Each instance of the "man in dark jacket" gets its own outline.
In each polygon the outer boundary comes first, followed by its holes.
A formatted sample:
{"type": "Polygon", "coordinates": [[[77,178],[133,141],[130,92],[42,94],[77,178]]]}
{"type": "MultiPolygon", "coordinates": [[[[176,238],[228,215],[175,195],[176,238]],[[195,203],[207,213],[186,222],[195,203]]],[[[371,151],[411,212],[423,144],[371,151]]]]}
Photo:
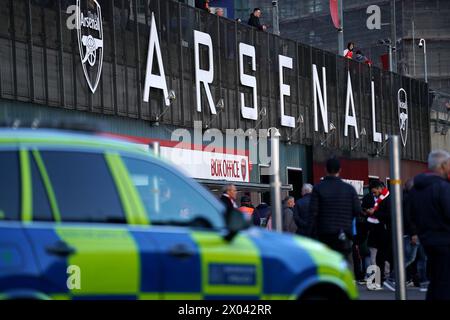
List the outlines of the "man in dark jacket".
{"type": "MultiPolygon", "coordinates": [[[[356,233],[353,238],[353,250],[354,272],[356,280],[361,284],[365,284],[366,282],[364,279],[366,275],[366,269],[368,265],[366,267],[365,258],[370,256],[370,250],[367,244],[368,234],[367,210],[374,207],[375,201],[373,194],[369,191],[362,199],[362,205],[361,203],[362,210],[361,214],[357,217],[355,221],[356,233]]],[[[373,250],[377,250],[372,248],[373,259],[375,261],[375,254],[373,250]]]]}
{"type": "Polygon", "coordinates": [[[313,235],[313,231],[312,218],[310,208],[311,192],[312,194],[313,186],[310,184],[304,184],[302,188],[302,197],[296,203],[294,209],[294,220],[297,226],[297,234],[310,237],[313,235]]]}
{"type": "Polygon", "coordinates": [[[326,163],[327,176],[318,184],[314,186],[311,199],[310,206],[311,213],[315,220],[317,225],[317,232],[318,240],[326,244],[333,249],[340,252],[351,262],[351,247],[352,227],[353,218],[357,216],[361,211],[361,206],[356,191],[353,186],[342,181],[339,176],[341,170],[338,158],[331,158],[326,163]]]}
{"type": "Polygon", "coordinates": [[[271,214],[271,207],[266,203],[262,202],[261,204],[256,207],[253,213],[252,217],[252,221],[255,226],[260,226],[265,228],[267,225],[268,220],[271,214]]]}
{"type": "Polygon", "coordinates": [[[227,213],[233,210],[238,208],[236,201],[237,190],[235,186],[232,184],[228,184],[224,186],[222,196],[220,197],[220,201],[224,204],[227,209],[227,213]]]}
{"type": "Polygon", "coordinates": [[[450,300],[450,191],[450,184],[447,179],[450,172],[450,155],[447,151],[441,150],[437,150],[431,152],[428,158],[428,164],[429,172],[416,176],[414,180],[414,186],[410,192],[409,196],[411,217],[417,228],[418,236],[425,250],[428,260],[427,270],[430,277],[430,282],[427,293],[427,300],[450,300]]]}
{"type": "Polygon", "coordinates": [[[209,0],[196,0],[195,3],[195,7],[201,9],[205,11],[210,12],[209,5],[209,0]]]}
{"type": "Polygon", "coordinates": [[[392,235],[391,218],[391,199],[389,190],[381,181],[377,180],[370,183],[369,187],[371,192],[376,199],[374,207],[366,210],[368,217],[368,223],[371,223],[369,238],[372,238],[371,245],[372,247],[375,243],[377,249],[376,258],[376,263],[381,272],[381,279],[383,283],[388,289],[393,290],[395,286],[393,283],[393,279],[387,279],[385,282],[385,276],[384,272],[385,268],[385,262],[389,262],[391,270],[393,270],[392,242],[391,239],[392,235]]]}
{"type": "Polygon", "coordinates": [[[266,31],[267,27],[266,26],[261,24],[260,21],[260,17],[262,13],[260,8],[255,8],[248,21],[248,25],[255,27],[260,30],[262,31],[266,31]]]}
{"type": "Polygon", "coordinates": [[[426,256],[422,245],[421,245],[417,235],[417,228],[411,219],[410,192],[414,185],[414,179],[412,178],[406,181],[403,192],[403,198],[402,202],[403,206],[404,241],[405,251],[405,265],[407,273],[407,282],[412,280],[416,287],[420,287],[421,291],[427,291],[427,287],[424,285],[427,280],[426,273],[426,256]]]}

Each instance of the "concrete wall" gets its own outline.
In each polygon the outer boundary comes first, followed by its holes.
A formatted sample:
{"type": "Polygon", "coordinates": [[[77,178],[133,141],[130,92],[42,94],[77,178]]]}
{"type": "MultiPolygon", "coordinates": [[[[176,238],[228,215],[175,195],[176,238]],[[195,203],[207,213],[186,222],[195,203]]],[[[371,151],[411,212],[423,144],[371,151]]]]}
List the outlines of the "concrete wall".
{"type": "Polygon", "coordinates": [[[430,132],[431,138],[431,150],[439,149],[443,149],[449,151],[450,151],[450,111],[446,113],[436,111],[432,110],[430,118],[431,118],[430,132]]]}

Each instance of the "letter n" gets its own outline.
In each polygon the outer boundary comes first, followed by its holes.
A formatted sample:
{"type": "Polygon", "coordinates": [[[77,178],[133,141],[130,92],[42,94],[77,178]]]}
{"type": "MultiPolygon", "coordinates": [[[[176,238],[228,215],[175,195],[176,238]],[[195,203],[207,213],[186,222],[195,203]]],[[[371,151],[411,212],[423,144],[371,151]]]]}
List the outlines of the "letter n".
{"type": "Polygon", "coordinates": [[[324,128],[324,132],[328,134],[328,129],[329,125],[328,125],[327,102],[327,98],[326,75],[326,71],[325,67],[322,67],[323,95],[321,89],[317,70],[317,66],[314,64],[312,65],[313,71],[313,90],[314,100],[313,98],[314,104],[314,119],[315,131],[319,131],[318,120],[318,109],[317,102],[319,101],[321,113],[322,121],[324,128]]]}

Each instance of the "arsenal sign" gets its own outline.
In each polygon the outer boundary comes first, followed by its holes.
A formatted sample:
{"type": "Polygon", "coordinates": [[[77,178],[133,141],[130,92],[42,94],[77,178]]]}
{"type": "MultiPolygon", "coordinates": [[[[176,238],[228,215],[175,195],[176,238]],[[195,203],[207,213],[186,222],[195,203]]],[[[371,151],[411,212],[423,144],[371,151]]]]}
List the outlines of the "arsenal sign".
{"type": "Polygon", "coordinates": [[[103,34],[101,8],[96,0],[77,0],[77,5],[76,24],[79,48],[82,66],[86,80],[92,93],[95,93],[97,87],[101,76],[103,59],[103,34]]]}

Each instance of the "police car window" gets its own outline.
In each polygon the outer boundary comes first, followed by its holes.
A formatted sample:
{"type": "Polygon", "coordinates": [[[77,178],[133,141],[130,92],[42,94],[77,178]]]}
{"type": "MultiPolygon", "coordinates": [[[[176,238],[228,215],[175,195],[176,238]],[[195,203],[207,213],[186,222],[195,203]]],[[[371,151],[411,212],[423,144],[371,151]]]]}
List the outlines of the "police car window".
{"type": "Polygon", "coordinates": [[[194,188],[180,177],[163,167],[144,160],[135,159],[124,157],[124,161],[131,175],[132,180],[140,195],[152,224],[162,224],[204,228],[223,228],[224,224],[223,214],[219,211],[194,188]]]}
{"type": "Polygon", "coordinates": [[[33,220],[40,221],[52,221],[52,213],[49,201],[45,187],[40,173],[34,157],[32,157],[30,162],[31,168],[32,181],[33,203],[32,201],[33,216],[33,220]]]}
{"type": "Polygon", "coordinates": [[[59,208],[62,221],[83,222],[118,223],[125,223],[126,221],[120,199],[115,184],[105,161],[104,156],[100,154],[77,152],[69,152],[47,151],[41,153],[51,181],[59,208]]]}
{"type": "Polygon", "coordinates": [[[0,204],[0,220],[19,220],[20,200],[20,179],[18,153],[13,151],[2,151],[0,154],[0,204]]]}

